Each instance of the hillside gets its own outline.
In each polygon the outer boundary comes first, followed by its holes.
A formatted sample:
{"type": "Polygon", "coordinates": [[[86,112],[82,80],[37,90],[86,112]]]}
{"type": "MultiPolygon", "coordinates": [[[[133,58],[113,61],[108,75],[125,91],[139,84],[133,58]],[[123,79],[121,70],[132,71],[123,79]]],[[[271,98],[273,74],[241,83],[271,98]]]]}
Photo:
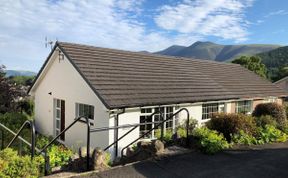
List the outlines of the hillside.
{"type": "Polygon", "coordinates": [[[253,55],[264,52],[270,51],[272,50],[281,47],[278,45],[260,44],[238,45],[223,45],[210,42],[196,42],[190,46],[187,47],[174,45],[168,48],[158,52],[156,52],[156,54],[167,55],[183,57],[189,57],[194,58],[211,60],[220,61],[228,61],[233,59],[242,55],[253,55]]]}
{"type": "Polygon", "coordinates": [[[35,72],[20,70],[5,70],[6,74],[7,77],[14,76],[35,76],[36,74],[35,72]]]}
{"type": "Polygon", "coordinates": [[[288,72],[287,70],[288,66],[288,46],[284,46],[286,47],[281,47],[270,51],[257,54],[260,58],[261,56],[262,62],[266,65],[269,74],[273,80],[277,80],[283,77],[287,76],[288,72]]]}
{"type": "Polygon", "coordinates": [[[284,46],[286,47],[282,47],[266,52],[264,52],[257,55],[262,58],[262,62],[267,66],[265,67],[272,68],[278,68],[282,66],[288,65],[288,46],[284,46]]]}

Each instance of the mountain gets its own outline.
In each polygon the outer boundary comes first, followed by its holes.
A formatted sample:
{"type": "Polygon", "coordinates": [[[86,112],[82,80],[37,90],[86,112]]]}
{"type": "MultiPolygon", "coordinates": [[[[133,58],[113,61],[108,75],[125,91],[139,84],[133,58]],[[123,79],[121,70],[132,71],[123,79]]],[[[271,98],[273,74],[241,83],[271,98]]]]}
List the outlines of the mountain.
{"type": "Polygon", "coordinates": [[[262,61],[266,66],[267,67],[269,76],[273,79],[271,80],[277,80],[288,75],[288,46],[284,46],[286,47],[281,47],[270,51],[257,54],[262,60],[262,61]]]}
{"type": "Polygon", "coordinates": [[[269,68],[277,68],[281,67],[286,66],[288,65],[288,46],[284,46],[286,47],[282,47],[266,52],[264,52],[257,55],[261,57],[263,63],[269,68]]]}
{"type": "Polygon", "coordinates": [[[156,54],[167,55],[183,57],[188,57],[200,59],[203,59],[219,61],[228,61],[236,58],[242,55],[253,55],[264,52],[270,51],[275,49],[281,47],[280,45],[259,44],[237,45],[223,45],[210,42],[202,42],[198,41],[193,44],[192,45],[187,47],[174,45],[156,53],[156,54]]]}
{"type": "Polygon", "coordinates": [[[6,74],[7,77],[14,76],[35,76],[36,74],[35,72],[20,70],[5,70],[6,74]]]}

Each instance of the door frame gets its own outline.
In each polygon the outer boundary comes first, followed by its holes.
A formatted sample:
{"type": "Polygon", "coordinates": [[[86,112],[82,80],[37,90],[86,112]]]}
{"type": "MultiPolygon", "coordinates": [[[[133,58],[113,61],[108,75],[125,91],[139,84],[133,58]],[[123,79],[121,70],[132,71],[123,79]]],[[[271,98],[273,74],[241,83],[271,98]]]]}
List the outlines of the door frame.
{"type": "MultiPolygon", "coordinates": [[[[62,131],[65,129],[65,100],[57,98],[54,98],[53,107],[54,112],[53,121],[53,135],[56,136],[62,131]]],[[[58,140],[61,141],[65,141],[65,133],[63,133],[59,138],[58,140]]]]}

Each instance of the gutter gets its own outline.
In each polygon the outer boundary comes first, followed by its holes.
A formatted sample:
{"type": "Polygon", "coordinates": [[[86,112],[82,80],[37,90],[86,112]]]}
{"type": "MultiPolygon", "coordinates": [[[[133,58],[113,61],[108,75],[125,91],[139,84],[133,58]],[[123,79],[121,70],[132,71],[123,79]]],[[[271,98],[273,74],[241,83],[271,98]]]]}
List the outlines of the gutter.
{"type": "MultiPolygon", "coordinates": [[[[124,114],[125,112],[125,108],[122,108],[120,112],[117,112],[116,116],[115,114],[115,123],[116,127],[120,126],[119,125],[119,116],[120,114],[124,114]]],[[[114,139],[115,141],[118,140],[118,134],[119,136],[118,129],[119,128],[116,128],[114,131],[114,139]]],[[[114,155],[116,159],[118,155],[118,141],[117,141],[114,147],[115,148],[115,152],[114,155]]]]}

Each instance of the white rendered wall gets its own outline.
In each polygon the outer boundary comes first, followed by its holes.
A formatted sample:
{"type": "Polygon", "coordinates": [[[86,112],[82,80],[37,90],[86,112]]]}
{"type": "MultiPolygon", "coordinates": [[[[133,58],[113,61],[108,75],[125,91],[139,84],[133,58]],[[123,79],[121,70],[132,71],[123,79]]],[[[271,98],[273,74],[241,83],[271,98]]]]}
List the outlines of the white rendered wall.
{"type": "MultiPolygon", "coordinates": [[[[44,71],[40,78],[40,83],[35,86],[32,95],[34,95],[35,101],[35,119],[37,131],[46,135],[54,135],[54,123],[53,100],[55,98],[65,100],[65,127],[72,123],[76,115],[75,110],[76,109],[75,104],[80,103],[92,105],[94,106],[94,127],[107,127],[109,124],[109,114],[106,108],[103,104],[84,80],[69,61],[67,58],[59,62],[58,55],[52,55],[52,59],[48,66],[44,71]],[[52,95],[47,94],[52,91],[52,95]]],[[[86,134],[87,132],[85,123],[76,123],[73,127],[66,132],[64,145],[65,144],[77,150],[79,146],[86,145],[86,134]]],[[[108,144],[108,131],[104,132],[98,133],[91,133],[91,147],[106,147],[108,144]]]]}

